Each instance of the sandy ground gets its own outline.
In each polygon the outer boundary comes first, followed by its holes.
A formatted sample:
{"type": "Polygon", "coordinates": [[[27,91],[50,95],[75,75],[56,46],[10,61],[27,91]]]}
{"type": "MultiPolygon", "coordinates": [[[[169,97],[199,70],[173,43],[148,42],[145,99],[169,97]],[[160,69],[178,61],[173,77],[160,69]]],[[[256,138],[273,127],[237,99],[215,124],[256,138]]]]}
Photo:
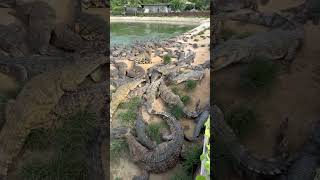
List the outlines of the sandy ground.
{"type": "MultiPolygon", "coordinates": [[[[181,41],[186,45],[186,50],[190,49],[196,52],[196,55],[194,64],[201,64],[210,59],[209,58],[210,30],[205,30],[204,34],[195,36],[193,39],[190,39],[186,42],[181,41]],[[200,47],[196,49],[191,48],[193,43],[197,43],[200,47]],[[200,41],[195,41],[196,38],[200,41]],[[199,36],[205,37],[203,38],[199,36]]],[[[210,71],[207,69],[205,73],[204,78],[200,81],[197,86],[193,91],[189,92],[182,92],[186,95],[191,96],[191,103],[187,106],[190,110],[194,110],[195,103],[200,99],[200,107],[204,107],[208,101],[210,96],[210,71]]],[[[131,179],[135,175],[139,175],[141,172],[139,167],[127,158],[122,158],[116,163],[111,163],[111,173],[112,175],[111,179],[118,177],[124,179],[131,179]]],[[[160,174],[150,174],[150,180],[155,180],[170,179],[179,169],[179,164],[177,167],[164,173],[160,174]]],[[[191,136],[193,132],[195,125],[194,121],[190,119],[181,119],[180,121],[186,135],[191,136]]],[[[157,64],[162,63],[162,59],[159,57],[152,54],[151,58],[152,64],[145,64],[141,65],[145,70],[157,64]]],[[[148,123],[162,122],[163,120],[157,117],[151,117],[144,110],[143,116],[144,120],[148,123]]],[[[162,111],[167,110],[162,100],[158,98],[155,103],[154,108],[158,111],[162,111]]],[[[122,61],[126,62],[130,68],[134,62],[127,60],[122,61]]],[[[112,126],[116,126],[120,125],[115,119],[112,126]]],[[[183,84],[176,86],[182,90],[183,90],[183,84]]],[[[113,116],[116,117],[117,115],[113,116]]]]}
{"type": "MultiPolygon", "coordinates": [[[[215,73],[213,77],[216,83],[217,89],[214,93],[221,103],[227,106],[238,104],[246,104],[254,108],[259,115],[260,126],[253,132],[251,132],[251,136],[242,141],[252,152],[261,157],[272,157],[275,144],[275,135],[278,131],[280,122],[287,118],[289,119],[288,131],[289,149],[291,153],[297,151],[305,140],[311,127],[313,122],[319,119],[320,111],[320,99],[319,95],[320,89],[320,48],[318,45],[320,38],[320,27],[307,23],[305,26],[305,40],[302,48],[298,53],[294,61],[291,66],[291,72],[283,72],[278,76],[274,85],[269,93],[262,92],[257,94],[249,94],[239,90],[239,75],[246,65],[237,65],[231,66],[215,73]]],[[[287,7],[291,7],[302,2],[298,0],[293,0],[277,1],[273,0],[268,5],[258,8],[267,11],[274,11],[274,9],[281,9],[287,7]]],[[[230,26],[233,30],[240,31],[263,31],[263,28],[251,25],[240,26],[242,25],[230,22],[230,26]]]]}

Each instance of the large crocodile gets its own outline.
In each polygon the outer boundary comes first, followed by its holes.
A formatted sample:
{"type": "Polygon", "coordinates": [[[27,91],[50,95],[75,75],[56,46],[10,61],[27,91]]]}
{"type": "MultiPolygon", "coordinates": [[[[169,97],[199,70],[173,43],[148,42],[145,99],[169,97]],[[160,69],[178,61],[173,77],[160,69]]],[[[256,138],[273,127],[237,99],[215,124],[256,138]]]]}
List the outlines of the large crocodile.
{"type": "Polygon", "coordinates": [[[71,57],[62,57],[42,56],[26,56],[22,57],[15,58],[5,57],[0,57],[0,71],[3,73],[9,73],[7,74],[12,75],[15,77],[20,81],[24,82],[31,78],[44,72],[47,72],[52,70],[61,68],[67,65],[69,65],[75,62],[75,60],[71,57]]]}
{"type": "Polygon", "coordinates": [[[280,159],[266,160],[268,159],[259,159],[255,157],[242,145],[237,137],[234,132],[224,119],[223,112],[215,105],[209,110],[211,111],[213,126],[212,125],[215,135],[215,137],[222,141],[225,144],[226,148],[231,155],[235,161],[240,167],[253,173],[262,175],[273,176],[281,174],[286,171],[289,164],[287,161],[280,159]]]}
{"type": "MultiPolygon", "coordinates": [[[[183,131],[181,126],[175,118],[171,115],[165,112],[152,112],[152,114],[160,116],[166,121],[169,126],[172,135],[172,139],[168,141],[162,143],[158,145],[155,149],[151,150],[145,147],[137,141],[135,137],[128,130],[121,128],[112,130],[111,132],[112,136],[117,137],[122,137],[118,135],[113,135],[112,131],[118,130],[123,133],[127,132],[125,136],[127,142],[129,146],[130,153],[132,158],[145,172],[144,176],[140,178],[143,179],[148,179],[147,173],[160,173],[164,172],[173,167],[177,164],[179,158],[183,143],[183,131]]],[[[138,179],[139,177],[136,176],[132,179],[138,179]]]]}
{"type": "Polygon", "coordinates": [[[213,71],[216,71],[234,63],[249,62],[259,59],[277,60],[282,59],[290,63],[294,58],[304,39],[304,30],[302,25],[298,23],[293,20],[286,18],[275,13],[269,16],[262,13],[255,12],[251,12],[248,14],[246,13],[242,14],[230,15],[231,19],[243,20],[249,22],[258,22],[263,25],[270,27],[278,27],[266,32],[261,32],[240,40],[236,40],[232,39],[220,44],[213,48],[213,55],[214,53],[212,64],[213,71]],[[255,18],[261,18],[258,20],[255,18]]]}
{"type": "Polygon", "coordinates": [[[104,64],[108,61],[103,57],[101,57],[96,59],[84,58],[71,65],[52,71],[47,72],[36,76],[26,83],[22,90],[15,100],[9,101],[6,107],[6,121],[0,133],[0,176],[6,177],[8,169],[14,159],[19,153],[23,145],[26,138],[32,129],[38,124],[40,124],[45,121],[48,115],[57,104],[66,91],[74,91],[81,82],[93,71],[102,64],[104,64]]]}
{"type": "Polygon", "coordinates": [[[193,139],[196,139],[199,135],[201,130],[208,119],[209,117],[210,106],[211,105],[207,104],[201,113],[196,119],[196,126],[193,133],[193,139]]]}
{"type": "MultiPolygon", "coordinates": [[[[120,104],[122,102],[126,99],[130,91],[134,90],[134,89],[144,81],[146,81],[143,79],[136,79],[123,85],[118,88],[114,94],[112,94],[112,99],[110,105],[110,116],[112,119],[112,117],[120,104]]],[[[110,119],[110,123],[112,122],[110,119]]]]}
{"type": "Polygon", "coordinates": [[[147,88],[146,93],[146,102],[147,110],[150,114],[153,109],[153,106],[155,101],[158,96],[158,93],[159,87],[161,83],[162,81],[163,83],[163,78],[161,78],[151,83],[149,87],[147,88]]]}

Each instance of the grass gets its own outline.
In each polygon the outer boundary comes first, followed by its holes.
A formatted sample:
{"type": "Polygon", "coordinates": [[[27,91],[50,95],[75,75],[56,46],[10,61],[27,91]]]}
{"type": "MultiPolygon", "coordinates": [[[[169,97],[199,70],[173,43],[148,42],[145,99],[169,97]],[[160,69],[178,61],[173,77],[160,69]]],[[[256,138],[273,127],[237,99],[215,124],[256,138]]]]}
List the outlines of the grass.
{"type": "Polygon", "coordinates": [[[186,95],[184,95],[180,97],[181,101],[186,105],[190,103],[191,101],[191,97],[186,95]]]}
{"type": "Polygon", "coordinates": [[[183,169],[191,175],[196,171],[197,166],[201,164],[200,155],[201,157],[202,151],[202,146],[198,146],[194,145],[189,149],[187,150],[185,159],[184,160],[182,163],[183,169]]]}
{"type": "Polygon", "coordinates": [[[127,152],[128,150],[128,145],[126,141],[122,139],[115,139],[117,140],[112,140],[110,144],[110,149],[111,159],[113,160],[117,159],[118,160],[119,156],[120,158],[122,154],[127,152]]]}
{"type": "Polygon", "coordinates": [[[196,88],[197,84],[197,81],[191,80],[189,80],[185,82],[185,89],[188,91],[190,91],[196,88]]]}
{"type": "Polygon", "coordinates": [[[169,108],[169,112],[177,119],[178,119],[178,120],[182,118],[184,113],[182,107],[177,106],[173,106],[169,108]]]}
{"type": "Polygon", "coordinates": [[[28,136],[26,140],[25,147],[28,149],[33,151],[38,150],[45,150],[49,148],[52,145],[50,139],[51,138],[49,130],[41,128],[37,129],[35,129],[31,131],[31,132],[28,136]]]}
{"type": "Polygon", "coordinates": [[[171,63],[172,59],[171,61],[171,56],[169,55],[164,55],[163,59],[164,63],[164,64],[168,64],[171,63]]]}
{"type": "Polygon", "coordinates": [[[243,138],[250,134],[253,130],[255,130],[258,124],[258,116],[256,112],[251,108],[244,106],[233,106],[226,114],[226,118],[227,122],[238,136],[241,138],[243,138]]]}
{"type": "Polygon", "coordinates": [[[246,90],[254,90],[270,88],[272,84],[276,78],[276,76],[279,70],[279,66],[278,66],[272,62],[267,60],[260,59],[255,61],[248,65],[247,69],[241,74],[241,80],[240,82],[242,87],[246,90]]]}
{"type": "Polygon", "coordinates": [[[132,98],[127,102],[120,105],[121,108],[125,109],[125,111],[121,112],[118,114],[118,118],[120,119],[121,123],[132,126],[134,123],[136,119],[137,114],[138,106],[141,102],[141,98],[139,97],[136,97],[132,98]]]}
{"type": "MultiPolygon", "coordinates": [[[[40,158],[30,162],[25,162],[19,172],[21,179],[32,180],[49,180],[53,179],[66,180],[78,180],[80,179],[85,180],[89,178],[89,164],[87,163],[89,151],[88,148],[88,144],[94,140],[94,136],[98,125],[97,118],[94,114],[87,111],[81,111],[76,114],[64,120],[64,124],[52,132],[52,144],[53,156],[47,161],[43,162],[40,158]]],[[[40,130],[34,132],[33,139],[46,133],[40,130]]],[[[37,148],[39,144],[30,143],[32,148],[37,148]]],[[[40,149],[43,144],[40,143],[40,149]]]]}
{"type": "Polygon", "coordinates": [[[160,130],[164,127],[163,123],[151,123],[147,126],[146,131],[147,135],[153,140],[157,142],[157,144],[160,144],[161,142],[161,135],[160,130]]]}
{"type": "Polygon", "coordinates": [[[192,176],[187,174],[188,173],[183,170],[183,169],[179,169],[174,175],[170,177],[170,180],[191,180],[193,179],[192,176]]]}

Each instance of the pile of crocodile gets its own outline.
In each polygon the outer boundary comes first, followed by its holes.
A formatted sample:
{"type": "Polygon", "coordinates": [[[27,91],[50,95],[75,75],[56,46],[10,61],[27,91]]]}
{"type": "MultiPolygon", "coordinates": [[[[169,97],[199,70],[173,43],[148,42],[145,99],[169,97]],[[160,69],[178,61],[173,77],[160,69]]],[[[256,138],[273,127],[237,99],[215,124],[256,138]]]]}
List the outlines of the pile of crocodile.
{"type": "Polygon", "coordinates": [[[202,64],[198,64],[194,63],[196,54],[193,50],[187,50],[184,43],[179,42],[178,40],[191,38],[189,33],[160,42],[150,41],[143,43],[138,42],[130,46],[116,46],[112,47],[110,56],[111,62],[110,72],[111,78],[110,88],[112,92],[110,108],[111,118],[111,139],[125,138],[129,147],[132,160],[142,169],[143,173],[141,176],[136,176],[132,179],[149,179],[149,173],[162,173],[173,167],[179,162],[182,149],[184,142],[184,133],[179,121],[172,115],[168,112],[159,112],[159,109],[155,108],[155,102],[159,97],[168,107],[177,106],[181,108],[185,117],[193,119],[197,122],[196,128],[192,137],[187,138],[188,141],[196,141],[209,115],[209,100],[206,107],[200,107],[200,101],[197,102],[194,110],[190,110],[181,100],[179,95],[175,94],[168,85],[177,85],[190,80],[199,81],[205,76],[205,70],[210,68],[210,64],[209,60],[202,64]],[[142,97],[142,101],[138,108],[139,109],[134,127],[118,126],[112,125],[113,121],[117,119],[116,113],[119,105],[126,100],[136,97],[142,97]],[[143,119],[142,109],[151,116],[160,116],[168,124],[170,132],[162,134],[162,138],[163,142],[157,145],[146,133],[146,120],[143,119]],[[157,57],[163,58],[167,55],[171,57],[172,61],[168,63],[163,62],[157,63],[152,62],[152,58],[157,57]],[[142,65],[150,65],[150,67],[145,69],[142,65]],[[130,63],[134,65],[129,66],[130,63]]]}
{"type": "Polygon", "coordinates": [[[107,22],[98,16],[87,14],[81,11],[81,2],[77,0],[59,1],[18,1],[1,1],[1,7],[11,8],[9,16],[14,17],[15,21],[8,25],[0,25],[0,72],[17,79],[22,89],[15,98],[7,101],[4,112],[4,124],[0,129],[0,180],[8,179],[8,173],[23,153],[25,141],[32,130],[38,128],[55,128],[61,125],[59,121],[71,116],[85,108],[97,114],[100,122],[96,130],[95,141],[91,143],[90,156],[87,161],[91,164],[90,179],[104,179],[109,175],[103,171],[100,148],[106,135],[107,109],[109,102],[108,72],[107,41],[106,37],[107,22]],[[67,3],[67,7],[60,7],[58,3],[67,3]]]}
{"type": "MultiPolygon", "coordinates": [[[[212,50],[213,56],[211,65],[212,71],[216,72],[233,64],[244,63],[249,63],[258,59],[263,58],[272,61],[283,61],[289,64],[294,60],[296,54],[304,41],[304,25],[308,20],[312,20],[316,24],[319,17],[320,4],[313,0],[307,0],[299,6],[273,13],[265,13],[261,12],[254,6],[252,6],[252,1],[219,0],[221,1],[215,1],[214,5],[216,10],[215,16],[217,17],[214,21],[217,28],[213,34],[216,34],[215,41],[215,45],[212,50]],[[223,28],[224,22],[230,20],[266,26],[269,30],[257,33],[242,39],[236,39],[222,40],[220,35],[223,28]]],[[[246,175],[245,179],[251,177],[260,179],[266,178],[286,180],[301,179],[313,180],[316,174],[316,170],[319,166],[319,123],[315,125],[315,129],[311,133],[310,137],[302,147],[300,152],[290,156],[278,156],[271,159],[258,159],[242,145],[239,139],[231,128],[224,119],[222,110],[217,105],[211,108],[213,127],[215,134],[215,138],[219,138],[227,148],[228,152],[235,161],[240,170],[242,175],[246,175]]]]}

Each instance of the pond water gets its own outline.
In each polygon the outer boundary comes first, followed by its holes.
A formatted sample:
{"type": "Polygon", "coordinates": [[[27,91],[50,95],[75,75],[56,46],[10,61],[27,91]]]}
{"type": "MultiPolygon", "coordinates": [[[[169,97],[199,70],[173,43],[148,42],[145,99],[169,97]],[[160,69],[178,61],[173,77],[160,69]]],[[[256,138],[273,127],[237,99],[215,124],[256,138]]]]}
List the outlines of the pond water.
{"type": "Polygon", "coordinates": [[[111,25],[111,46],[116,45],[128,45],[134,42],[135,41],[145,41],[151,39],[157,39],[161,40],[176,36],[183,33],[188,31],[196,27],[197,26],[191,25],[181,25],[167,24],[145,23],[136,23],[112,22],[111,25]]]}

